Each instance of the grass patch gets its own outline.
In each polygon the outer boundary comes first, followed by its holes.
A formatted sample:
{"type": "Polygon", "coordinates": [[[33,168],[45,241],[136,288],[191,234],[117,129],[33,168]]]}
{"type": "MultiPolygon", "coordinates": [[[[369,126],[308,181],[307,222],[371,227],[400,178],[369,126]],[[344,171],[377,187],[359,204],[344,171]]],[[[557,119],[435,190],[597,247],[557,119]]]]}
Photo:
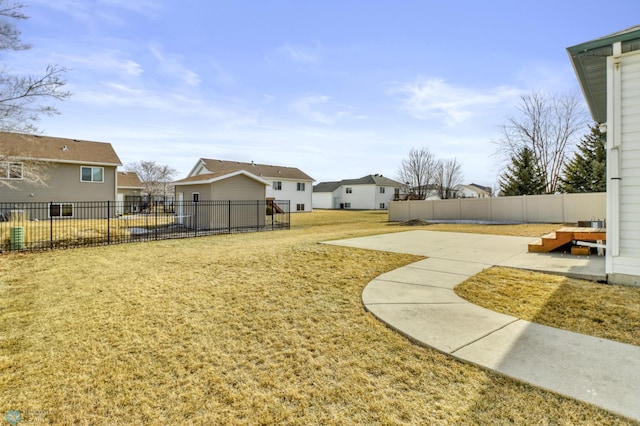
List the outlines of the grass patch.
{"type": "MultiPolygon", "coordinates": [[[[0,414],[12,409],[23,412],[23,421],[59,424],[469,424],[507,423],[526,424],[623,424],[628,422],[601,409],[544,391],[457,361],[438,352],[415,345],[383,325],[363,309],[360,299],[363,287],[377,275],[420,259],[414,256],[316,244],[320,241],[408,230],[400,225],[387,223],[385,212],[318,212],[292,215],[292,231],[227,235],[0,257],[0,414]]],[[[484,232],[511,229],[483,227],[484,232]]],[[[443,229],[444,225],[429,225],[424,229],[443,229]]]]}
{"type": "Polygon", "coordinates": [[[640,346],[640,289],[616,285],[607,285],[559,276],[500,267],[495,267],[486,270],[470,278],[456,287],[455,292],[460,296],[471,302],[489,309],[541,324],[640,346]]]}

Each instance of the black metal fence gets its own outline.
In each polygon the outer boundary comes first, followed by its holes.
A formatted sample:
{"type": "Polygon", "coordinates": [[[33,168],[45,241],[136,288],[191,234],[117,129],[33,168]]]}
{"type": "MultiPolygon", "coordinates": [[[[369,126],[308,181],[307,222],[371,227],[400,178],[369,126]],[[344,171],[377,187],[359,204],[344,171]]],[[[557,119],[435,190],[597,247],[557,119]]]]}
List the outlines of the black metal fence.
{"type": "Polygon", "coordinates": [[[1,252],[14,251],[34,251],[64,248],[195,237],[226,233],[272,231],[290,228],[290,201],[259,200],[239,201],[221,201],[177,202],[149,205],[143,210],[133,213],[129,202],[63,202],[33,203],[0,203],[0,248],[1,252]]]}

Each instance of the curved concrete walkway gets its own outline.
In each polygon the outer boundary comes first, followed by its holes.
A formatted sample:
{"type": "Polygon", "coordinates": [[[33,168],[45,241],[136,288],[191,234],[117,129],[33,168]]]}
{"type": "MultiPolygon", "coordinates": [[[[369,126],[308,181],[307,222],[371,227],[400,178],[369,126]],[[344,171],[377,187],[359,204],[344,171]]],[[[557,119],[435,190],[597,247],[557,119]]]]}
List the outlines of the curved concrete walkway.
{"type": "Polygon", "coordinates": [[[598,406],[615,413],[640,421],[640,347],[543,326],[489,310],[470,303],[457,296],[453,290],[456,285],[486,268],[496,265],[556,273],[595,280],[604,280],[604,258],[595,256],[585,257],[527,253],[527,245],[532,238],[425,231],[410,231],[398,233],[327,242],[336,245],[421,255],[429,258],[384,274],[371,281],[363,291],[362,300],[367,310],[391,327],[421,344],[437,349],[456,358],[488,368],[517,379],[598,406]]]}

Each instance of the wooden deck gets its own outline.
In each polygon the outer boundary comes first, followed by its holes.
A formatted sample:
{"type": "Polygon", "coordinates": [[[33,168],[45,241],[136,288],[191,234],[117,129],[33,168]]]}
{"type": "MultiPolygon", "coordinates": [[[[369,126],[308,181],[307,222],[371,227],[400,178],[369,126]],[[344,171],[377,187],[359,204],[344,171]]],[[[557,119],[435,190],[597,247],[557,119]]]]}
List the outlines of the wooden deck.
{"type": "Polygon", "coordinates": [[[528,252],[545,253],[550,252],[572,241],[606,241],[606,228],[573,227],[564,227],[544,236],[538,241],[528,245],[528,252]]]}

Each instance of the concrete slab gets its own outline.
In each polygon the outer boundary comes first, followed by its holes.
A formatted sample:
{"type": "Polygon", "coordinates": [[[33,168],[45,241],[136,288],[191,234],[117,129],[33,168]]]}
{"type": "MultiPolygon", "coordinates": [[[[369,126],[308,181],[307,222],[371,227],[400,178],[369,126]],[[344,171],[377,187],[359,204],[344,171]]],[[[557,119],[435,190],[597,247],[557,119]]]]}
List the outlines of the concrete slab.
{"type": "Polygon", "coordinates": [[[494,370],[540,387],[552,390],[561,394],[597,405],[631,418],[640,419],[640,347],[571,332],[524,321],[517,321],[453,353],[457,357],[494,370]]]}
{"type": "Polygon", "coordinates": [[[519,319],[513,317],[497,313],[466,302],[464,303],[423,304],[377,304],[367,305],[367,309],[375,316],[403,334],[425,345],[446,353],[451,353],[519,319]]]}
{"type": "Polygon", "coordinates": [[[499,263],[498,265],[515,268],[559,274],[576,278],[585,279],[595,281],[606,281],[605,264],[605,257],[595,256],[574,256],[569,254],[549,253],[527,253],[518,254],[499,263]]]}
{"type": "Polygon", "coordinates": [[[440,287],[453,288],[461,282],[465,280],[470,275],[465,275],[449,272],[432,271],[408,267],[403,267],[378,276],[376,279],[392,282],[401,282],[420,285],[440,287]]]}
{"type": "Polygon", "coordinates": [[[418,342],[466,361],[486,367],[515,378],[593,404],[636,420],[640,419],[640,348],[531,323],[491,311],[469,303],[455,295],[453,288],[468,277],[494,265],[556,273],[591,279],[604,278],[604,258],[595,256],[584,257],[527,253],[528,238],[425,231],[410,231],[327,243],[338,245],[421,255],[429,258],[384,274],[370,282],[363,292],[362,299],[365,306],[371,313],[394,329],[418,342]]]}
{"type": "Polygon", "coordinates": [[[421,304],[466,303],[466,301],[458,296],[448,288],[442,288],[420,285],[396,282],[391,282],[380,279],[375,279],[369,283],[363,291],[362,296],[362,302],[367,306],[375,304],[421,304]]]}
{"type": "Polygon", "coordinates": [[[469,260],[459,260],[443,259],[431,257],[417,262],[415,262],[405,267],[410,268],[421,269],[425,270],[451,273],[452,272],[469,277],[474,275],[492,266],[489,264],[479,263],[469,260]]]}

